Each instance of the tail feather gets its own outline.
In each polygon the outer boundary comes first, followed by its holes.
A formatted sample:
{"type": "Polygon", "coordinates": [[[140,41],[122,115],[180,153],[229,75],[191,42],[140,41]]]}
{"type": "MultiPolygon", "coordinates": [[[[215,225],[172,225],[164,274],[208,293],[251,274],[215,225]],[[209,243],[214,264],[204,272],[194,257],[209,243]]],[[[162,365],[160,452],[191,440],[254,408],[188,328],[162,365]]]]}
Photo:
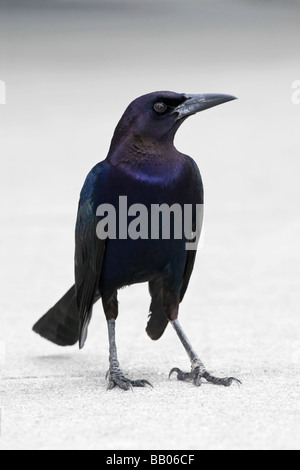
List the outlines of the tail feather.
{"type": "Polygon", "coordinates": [[[76,303],[75,290],[75,286],[71,286],[73,287],[58,301],[56,305],[49,310],[33,327],[33,331],[37,333],[46,339],[60,346],[67,346],[77,344],[79,337],[79,311],[76,303]]]}

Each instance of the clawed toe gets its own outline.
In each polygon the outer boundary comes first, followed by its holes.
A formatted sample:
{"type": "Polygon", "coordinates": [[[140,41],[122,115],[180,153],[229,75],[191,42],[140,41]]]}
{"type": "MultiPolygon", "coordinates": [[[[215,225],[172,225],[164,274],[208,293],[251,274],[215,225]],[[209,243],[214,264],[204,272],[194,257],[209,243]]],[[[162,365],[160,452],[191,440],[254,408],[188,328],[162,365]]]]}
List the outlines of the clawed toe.
{"type": "Polygon", "coordinates": [[[224,385],[226,386],[230,386],[233,382],[235,382],[239,385],[238,386],[242,385],[242,383],[239,379],[232,377],[228,377],[230,378],[225,378],[224,381],[225,381],[224,385]]]}
{"type": "Polygon", "coordinates": [[[148,385],[152,388],[153,388],[152,384],[149,381],[145,380],[137,380],[135,381],[130,381],[130,382],[133,388],[134,387],[146,387],[144,386],[148,385]]]}
{"type": "Polygon", "coordinates": [[[177,379],[181,381],[193,381],[193,384],[198,387],[202,384],[202,378],[211,383],[215,385],[222,385],[229,388],[234,381],[239,385],[243,383],[241,381],[233,377],[220,378],[212,376],[209,372],[201,370],[200,367],[195,367],[190,373],[186,373],[182,371],[178,368],[174,368],[170,371],[169,378],[171,377],[173,373],[177,373],[177,379]]]}
{"type": "Polygon", "coordinates": [[[202,377],[200,373],[196,373],[195,370],[193,370],[189,373],[184,372],[180,369],[178,368],[174,368],[170,371],[169,375],[169,379],[171,377],[173,373],[176,373],[177,375],[177,380],[184,381],[193,381],[194,385],[196,386],[200,386],[202,382],[202,377]]]}
{"type": "Polygon", "coordinates": [[[181,370],[178,368],[174,368],[170,371],[169,375],[169,379],[171,377],[173,373],[177,373],[177,380],[184,381],[189,381],[193,379],[192,374],[193,373],[186,373],[181,370]]]}
{"type": "Polygon", "coordinates": [[[230,377],[220,378],[212,376],[211,374],[205,371],[203,375],[203,376],[207,381],[216,385],[222,385],[226,387],[232,386],[230,385],[234,382],[235,382],[239,385],[243,384],[242,383],[241,381],[233,377],[230,377]]]}
{"type": "Polygon", "coordinates": [[[132,385],[130,381],[124,377],[122,378],[110,378],[109,381],[107,388],[108,391],[113,389],[116,387],[118,387],[125,391],[132,390],[132,385]]]}
{"type": "Polygon", "coordinates": [[[148,385],[153,388],[152,384],[146,380],[131,380],[127,378],[121,373],[119,371],[116,373],[108,371],[107,376],[106,376],[109,380],[108,387],[107,385],[107,390],[111,390],[117,386],[118,387],[125,391],[132,390],[133,392],[133,387],[144,387],[148,385]]]}

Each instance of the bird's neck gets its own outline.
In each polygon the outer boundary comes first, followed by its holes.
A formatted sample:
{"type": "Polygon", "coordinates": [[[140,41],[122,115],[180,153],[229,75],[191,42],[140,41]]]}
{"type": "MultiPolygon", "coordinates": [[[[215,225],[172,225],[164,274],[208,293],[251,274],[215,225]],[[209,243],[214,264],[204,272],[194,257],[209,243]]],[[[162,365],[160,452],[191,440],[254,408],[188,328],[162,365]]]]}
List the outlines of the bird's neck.
{"type": "Polygon", "coordinates": [[[138,136],[132,136],[122,139],[121,145],[113,145],[113,141],[107,158],[107,159],[111,165],[128,164],[142,166],[147,164],[160,165],[170,159],[174,159],[174,158],[178,152],[174,146],[173,140],[168,139],[164,139],[153,141],[152,139],[138,136]]]}

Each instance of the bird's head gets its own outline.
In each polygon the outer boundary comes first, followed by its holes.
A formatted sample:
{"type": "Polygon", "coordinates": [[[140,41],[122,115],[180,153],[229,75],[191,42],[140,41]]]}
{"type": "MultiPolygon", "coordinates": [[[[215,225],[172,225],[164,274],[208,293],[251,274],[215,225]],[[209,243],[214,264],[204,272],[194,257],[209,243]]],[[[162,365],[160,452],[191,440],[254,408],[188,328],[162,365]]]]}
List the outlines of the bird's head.
{"type": "Polygon", "coordinates": [[[136,99],[128,106],[123,115],[116,128],[112,142],[111,151],[122,142],[147,148],[151,147],[159,149],[159,145],[172,144],[176,132],[186,118],[199,112],[223,103],[236,99],[234,96],[222,94],[183,94],[167,91],[160,91],[147,94],[136,99]]]}

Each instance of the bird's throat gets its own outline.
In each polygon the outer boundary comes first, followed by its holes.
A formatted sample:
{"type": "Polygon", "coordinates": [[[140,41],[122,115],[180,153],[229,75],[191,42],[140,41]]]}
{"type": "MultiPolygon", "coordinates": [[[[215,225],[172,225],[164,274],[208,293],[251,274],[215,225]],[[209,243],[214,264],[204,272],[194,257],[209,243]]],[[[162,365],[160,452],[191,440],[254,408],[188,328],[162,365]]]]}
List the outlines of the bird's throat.
{"type": "Polygon", "coordinates": [[[159,142],[143,137],[141,137],[136,135],[125,141],[121,153],[118,148],[109,155],[109,160],[112,165],[127,164],[139,167],[150,164],[156,166],[160,166],[168,161],[168,160],[176,158],[177,151],[172,142],[166,141],[159,142]]]}

